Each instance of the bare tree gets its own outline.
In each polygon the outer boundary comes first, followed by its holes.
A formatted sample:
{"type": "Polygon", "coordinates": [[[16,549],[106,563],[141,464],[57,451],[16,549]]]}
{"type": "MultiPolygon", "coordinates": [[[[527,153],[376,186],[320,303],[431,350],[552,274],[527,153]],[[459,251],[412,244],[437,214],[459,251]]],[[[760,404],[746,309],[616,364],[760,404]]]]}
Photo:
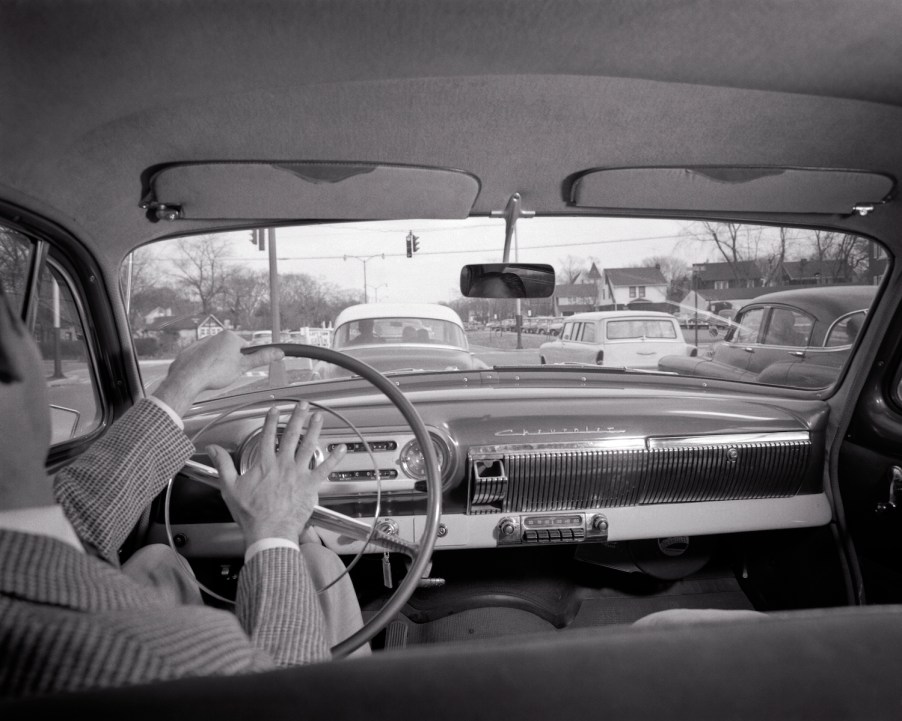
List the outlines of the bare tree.
{"type": "Polygon", "coordinates": [[[678,302],[683,299],[690,289],[691,281],[691,272],[687,263],[679,257],[673,256],[653,256],[644,259],[641,263],[641,267],[658,267],[668,284],[667,299],[678,302]]]}
{"type": "Polygon", "coordinates": [[[202,314],[211,313],[216,309],[216,302],[221,299],[227,288],[231,273],[226,260],[228,252],[228,241],[209,235],[177,240],[179,260],[174,273],[199,303],[202,314]]]}
{"type": "Polygon", "coordinates": [[[559,259],[559,264],[557,272],[558,282],[564,284],[575,284],[586,269],[586,259],[570,255],[563,259],[559,259]]]}
{"type": "MultiPolygon", "coordinates": [[[[341,289],[307,274],[288,274],[281,277],[280,309],[284,328],[314,327],[334,321],[336,315],[343,309],[353,304],[363,302],[358,291],[341,289]]],[[[268,310],[268,302],[264,305],[268,310]]]]}
{"type": "Polygon", "coordinates": [[[819,261],[824,283],[840,283],[863,277],[867,274],[871,253],[869,241],[852,235],[828,231],[814,230],[811,234],[811,248],[813,259],[819,261]]]}
{"type": "Polygon", "coordinates": [[[227,285],[222,294],[221,304],[235,326],[239,328],[255,330],[268,324],[261,310],[262,306],[268,303],[269,289],[269,280],[267,271],[253,271],[242,268],[232,268],[229,273],[227,285]]]}
{"type": "Polygon", "coordinates": [[[21,303],[27,278],[32,249],[32,244],[27,238],[12,230],[0,227],[0,282],[4,288],[4,292],[11,296],[16,304],[21,303]]]}
{"type": "Polygon", "coordinates": [[[784,263],[787,259],[788,240],[789,240],[788,229],[783,226],[778,229],[778,241],[774,249],[762,258],[760,264],[762,270],[765,286],[771,286],[779,284],[780,280],[780,275],[784,263]]]}
{"type": "Polygon", "coordinates": [[[153,309],[146,306],[146,300],[155,295],[154,290],[165,285],[159,277],[158,270],[152,247],[144,247],[135,250],[124,260],[120,268],[120,291],[126,303],[131,329],[140,329],[144,322],[143,318],[145,313],[153,309]]]}

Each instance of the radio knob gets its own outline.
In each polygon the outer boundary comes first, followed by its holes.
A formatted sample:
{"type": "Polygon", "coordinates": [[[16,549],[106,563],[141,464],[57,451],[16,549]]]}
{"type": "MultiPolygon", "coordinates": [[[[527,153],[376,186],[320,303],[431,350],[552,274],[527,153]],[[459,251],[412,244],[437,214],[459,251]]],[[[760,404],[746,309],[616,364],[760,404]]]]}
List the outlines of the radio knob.
{"type": "Polygon", "coordinates": [[[592,518],[591,525],[592,529],[597,531],[604,532],[608,531],[608,521],[603,515],[597,515],[592,518]]]}
{"type": "Polygon", "coordinates": [[[514,534],[516,530],[516,526],[513,520],[506,518],[499,523],[499,532],[501,536],[510,536],[514,534]]]}

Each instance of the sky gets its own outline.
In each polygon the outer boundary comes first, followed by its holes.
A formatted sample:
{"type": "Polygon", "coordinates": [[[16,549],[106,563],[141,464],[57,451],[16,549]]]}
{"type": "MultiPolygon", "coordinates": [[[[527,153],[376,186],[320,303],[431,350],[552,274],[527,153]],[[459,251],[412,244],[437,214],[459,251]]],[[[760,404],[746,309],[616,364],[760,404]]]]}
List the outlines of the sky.
{"type": "MultiPolygon", "coordinates": [[[[459,277],[462,264],[502,261],[505,223],[500,219],[477,217],[453,221],[415,220],[333,224],[279,228],[276,232],[277,255],[280,273],[306,273],[342,288],[364,292],[364,268],[369,302],[449,302],[459,297],[459,277]],[[418,238],[419,251],[408,260],[405,239],[410,231],[418,238]]],[[[609,218],[546,217],[520,220],[517,225],[516,248],[511,251],[511,261],[552,264],[557,270],[569,256],[598,259],[599,268],[634,267],[650,256],[678,256],[688,264],[710,259],[711,248],[686,240],[683,221],[609,218]]],[[[220,235],[229,241],[228,260],[248,268],[267,270],[269,250],[262,252],[251,242],[248,231],[220,235]]],[[[155,257],[177,257],[173,242],[156,246],[155,257]]]]}

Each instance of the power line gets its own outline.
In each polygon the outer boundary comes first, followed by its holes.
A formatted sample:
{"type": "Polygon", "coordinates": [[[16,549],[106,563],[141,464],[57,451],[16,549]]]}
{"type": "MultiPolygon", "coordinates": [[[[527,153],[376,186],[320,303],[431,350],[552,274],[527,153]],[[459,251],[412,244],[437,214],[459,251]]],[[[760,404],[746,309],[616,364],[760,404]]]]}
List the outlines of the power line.
{"type": "MultiPolygon", "coordinates": [[[[679,239],[686,238],[685,234],[668,234],[668,235],[633,238],[610,239],[568,243],[522,246],[521,250],[562,248],[648,241],[679,239]]],[[[467,254],[492,253],[494,249],[479,248],[477,249],[462,249],[438,251],[419,251],[417,256],[434,255],[467,254]]],[[[345,254],[332,256],[280,256],[278,260],[330,260],[343,259],[345,254]]],[[[224,257],[223,260],[243,261],[250,260],[260,260],[259,258],[233,257],[224,257]]],[[[406,257],[406,253],[385,253],[384,257],[406,257]]]]}

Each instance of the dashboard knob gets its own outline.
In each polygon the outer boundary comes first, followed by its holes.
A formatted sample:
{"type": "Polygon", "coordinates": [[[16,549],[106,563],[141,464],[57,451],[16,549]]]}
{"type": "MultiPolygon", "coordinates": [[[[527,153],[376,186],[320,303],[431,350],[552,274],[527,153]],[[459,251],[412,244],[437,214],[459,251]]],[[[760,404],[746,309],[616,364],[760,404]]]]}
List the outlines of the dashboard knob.
{"type": "Polygon", "coordinates": [[[508,518],[504,518],[499,524],[499,531],[500,535],[505,536],[510,536],[514,534],[516,530],[516,526],[514,522],[508,518]]]}
{"type": "Polygon", "coordinates": [[[600,515],[596,515],[592,518],[591,525],[592,529],[597,531],[606,532],[608,529],[608,521],[604,516],[599,514],[600,515]]]}
{"type": "Polygon", "coordinates": [[[387,518],[379,521],[376,525],[376,530],[381,533],[387,535],[399,535],[399,528],[397,523],[392,518],[387,518]]]}

